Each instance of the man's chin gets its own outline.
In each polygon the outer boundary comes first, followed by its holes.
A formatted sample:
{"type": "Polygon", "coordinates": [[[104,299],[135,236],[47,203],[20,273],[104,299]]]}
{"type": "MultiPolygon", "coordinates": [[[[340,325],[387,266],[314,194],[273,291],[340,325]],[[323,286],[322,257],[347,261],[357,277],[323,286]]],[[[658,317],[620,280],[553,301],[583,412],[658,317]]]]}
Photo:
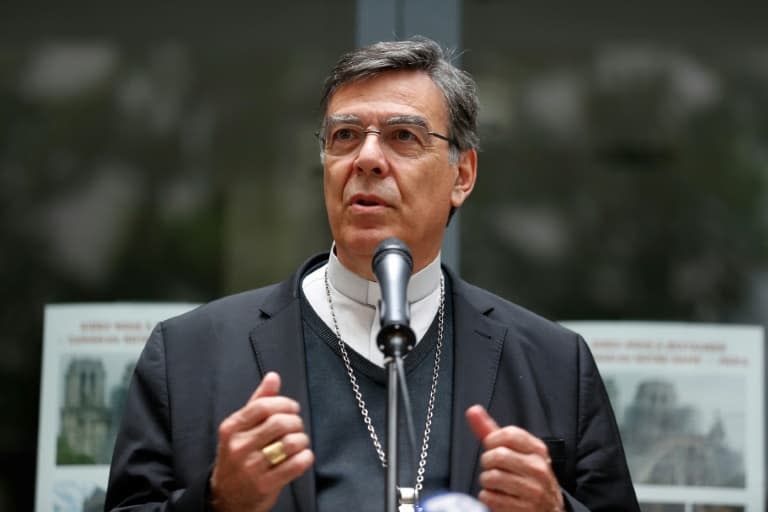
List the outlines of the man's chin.
{"type": "Polygon", "coordinates": [[[356,237],[346,243],[339,244],[337,240],[337,246],[342,245],[341,250],[346,253],[358,257],[363,257],[372,258],[374,252],[379,243],[388,237],[386,234],[381,236],[376,236],[356,237]]]}
{"type": "Polygon", "coordinates": [[[337,255],[341,254],[359,260],[368,260],[369,264],[377,247],[382,240],[392,237],[399,237],[398,235],[388,230],[362,230],[336,240],[336,251],[337,255]]]}

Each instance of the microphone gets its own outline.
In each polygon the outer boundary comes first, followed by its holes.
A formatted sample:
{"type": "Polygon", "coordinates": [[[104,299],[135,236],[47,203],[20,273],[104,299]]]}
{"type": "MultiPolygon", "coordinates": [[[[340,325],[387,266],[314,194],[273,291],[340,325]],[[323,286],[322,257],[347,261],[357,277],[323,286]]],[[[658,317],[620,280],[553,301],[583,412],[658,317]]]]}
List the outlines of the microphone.
{"type": "Polygon", "coordinates": [[[382,241],[376,248],[372,262],[372,268],[381,289],[380,314],[380,321],[381,329],[377,337],[377,343],[380,350],[388,357],[403,355],[412,349],[415,344],[415,335],[410,326],[410,318],[406,292],[413,266],[413,262],[410,251],[406,244],[397,238],[389,238],[382,241]]]}
{"type": "Polygon", "coordinates": [[[423,504],[422,512],[488,512],[487,507],[476,499],[468,495],[459,493],[450,492],[448,493],[438,494],[426,500],[423,504]]]}

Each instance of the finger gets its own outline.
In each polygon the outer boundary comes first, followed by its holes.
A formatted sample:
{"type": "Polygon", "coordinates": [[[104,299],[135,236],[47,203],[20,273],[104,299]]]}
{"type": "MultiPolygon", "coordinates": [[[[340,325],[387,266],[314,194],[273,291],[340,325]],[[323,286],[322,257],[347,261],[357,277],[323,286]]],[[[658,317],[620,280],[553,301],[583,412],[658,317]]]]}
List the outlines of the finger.
{"type": "Polygon", "coordinates": [[[240,423],[239,428],[244,429],[256,427],[272,415],[281,413],[288,414],[298,414],[300,411],[300,406],[295,400],[282,396],[270,396],[261,398],[249,402],[237,412],[235,418],[240,423]]]}
{"type": "Polygon", "coordinates": [[[289,458],[294,456],[310,446],[310,441],[308,435],[304,432],[295,432],[284,435],[281,440],[283,444],[283,448],[289,458]]]}
{"type": "Polygon", "coordinates": [[[219,431],[222,438],[227,438],[235,434],[249,430],[257,427],[273,415],[278,414],[298,414],[300,409],[297,402],[286,397],[280,396],[268,397],[263,397],[247,403],[244,407],[234,412],[221,423],[219,431]]]}
{"type": "Polygon", "coordinates": [[[282,439],[286,435],[292,433],[303,432],[303,421],[300,416],[293,414],[285,414],[279,413],[273,415],[268,418],[257,427],[236,433],[228,440],[227,447],[230,454],[235,457],[249,458],[254,453],[260,453],[261,449],[267,445],[282,439]]]}
{"type": "Polygon", "coordinates": [[[495,431],[499,430],[499,426],[481,405],[474,405],[467,409],[465,415],[470,427],[477,438],[482,441],[490,434],[495,431]]]}
{"type": "Polygon", "coordinates": [[[249,402],[261,397],[278,395],[281,387],[281,379],[278,373],[274,372],[268,372],[264,377],[259,385],[250,398],[249,402]]]}
{"type": "Polygon", "coordinates": [[[280,375],[275,372],[268,372],[252,395],[244,406],[231,414],[219,424],[219,439],[226,439],[238,432],[255,426],[271,414],[277,412],[298,412],[298,404],[294,402],[295,405],[289,405],[285,402],[266,402],[254,406],[267,397],[274,397],[278,395],[281,385],[280,375]],[[274,408],[269,408],[271,403],[274,408]]]}
{"type": "Polygon", "coordinates": [[[264,454],[263,449],[254,451],[251,456],[250,465],[260,466],[261,471],[266,471],[271,470],[282,464],[301,452],[308,448],[310,443],[309,438],[304,432],[294,432],[285,435],[278,441],[282,443],[282,450],[286,456],[285,460],[276,464],[272,464],[264,454]]]}
{"type": "Polygon", "coordinates": [[[486,489],[482,489],[478,495],[478,499],[492,511],[533,510],[524,502],[518,497],[495,491],[486,489]]]}
{"type": "Polygon", "coordinates": [[[509,449],[505,447],[500,447],[489,450],[482,454],[480,461],[481,467],[487,471],[491,471],[495,470],[510,474],[532,479],[538,482],[549,484],[554,480],[554,475],[551,470],[550,461],[535,454],[523,454],[509,449]]]}
{"type": "Polygon", "coordinates": [[[310,468],[314,462],[314,454],[310,449],[306,448],[291,457],[276,465],[270,470],[264,473],[255,483],[255,487],[260,491],[266,493],[281,489],[297,478],[310,468]]]}
{"type": "Polygon", "coordinates": [[[523,499],[535,493],[541,487],[521,476],[494,469],[481,472],[479,476],[479,483],[483,489],[508,495],[523,499]]]}
{"type": "Polygon", "coordinates": [[[483,445],[488,449],[504,446],[512,450],[526,454],[535,454],[545,459],[549,459],[549,454],[545,443],[540,439],[521,428],[514,426],[508,426],[492,432],[483,439],[483,445]]]}
{"type": "Polygon", "coordinates": [[[259,446],[263,446],[279,440],[286,435],[291,433],[304,432],[303,420],[298,414],[284,414],[280,413],[271,416],[256,428],[252,430],[254,439],[259,446]]]}
{"type": "Polygon", "coordinates": [[[562,494],[557,484],[553,487],[549,481],[543,481],[524,476],[512,474],[498,470],[483,471],[479,477],[479,482],[483,490],[500,495],[516,499],[525,504],[532,510],[562,510],[562,494]]]}

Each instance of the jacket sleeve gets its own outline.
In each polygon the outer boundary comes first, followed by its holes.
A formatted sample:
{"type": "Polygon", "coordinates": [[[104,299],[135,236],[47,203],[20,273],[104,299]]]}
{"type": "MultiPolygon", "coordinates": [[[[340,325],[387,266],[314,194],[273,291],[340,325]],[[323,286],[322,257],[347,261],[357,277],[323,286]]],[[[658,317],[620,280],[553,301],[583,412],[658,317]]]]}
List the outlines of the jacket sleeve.
{"type": "Polygon", "coordinates": [[[169,400],[162,322],[153,331],[139,359],[130,385],[114,450],[105,502],[105,511],[133,511],[137,512],[162,511],[199,512],[210,510],[208,503],[208,485],[210,468],[184,481],[175,471],[169,400]]]}
{"type": "Polygon", "coordinates": [[[572,494],[564,493],[566,501],[573,511],[606,511],[620,510],[630,512],[639,511],[638,505],[613,411],[603,382],[591,353],[585,341],[579,336],[578,341],[578,371],[579,381],[577,413],[578,417],[576,455],[575,487],[572,494]]]}

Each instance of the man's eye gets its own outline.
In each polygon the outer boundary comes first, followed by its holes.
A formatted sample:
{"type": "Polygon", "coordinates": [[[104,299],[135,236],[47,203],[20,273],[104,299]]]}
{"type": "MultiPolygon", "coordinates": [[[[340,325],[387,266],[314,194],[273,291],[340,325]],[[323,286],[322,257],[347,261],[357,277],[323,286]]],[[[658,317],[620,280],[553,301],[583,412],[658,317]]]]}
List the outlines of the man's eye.
{"type": "Polygon", "coordinates": [[[418,137],[411,131],[407,129],[402,128],[394,130],[394,139],[400,142],[413,142],[418,141],[418,137]]]}
{"type": "Polygon", "coordinates": [[[348,128],[341,128],[332,133],[332,140],[343,141],[349,141],[355,139],[357,133],[353,130],[348,128]]]}

